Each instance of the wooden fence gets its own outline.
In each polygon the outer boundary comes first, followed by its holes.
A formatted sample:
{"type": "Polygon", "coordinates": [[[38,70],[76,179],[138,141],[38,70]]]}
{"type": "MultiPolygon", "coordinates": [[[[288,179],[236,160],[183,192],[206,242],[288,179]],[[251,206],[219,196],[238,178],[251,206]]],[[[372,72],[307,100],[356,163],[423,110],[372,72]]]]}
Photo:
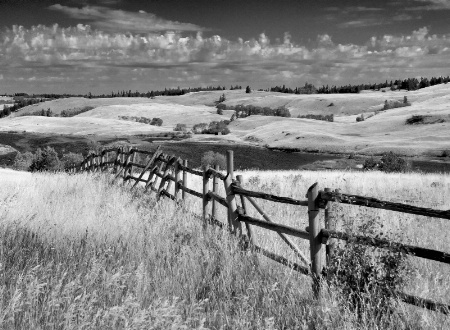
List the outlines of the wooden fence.
{"type": "MultiPolygon", "coordinates": [[[[130,188],[134,190],[140,182],[146,191],[151,190],[157,194],[157,198],[166,197],[177,202],[185,199],[188,194],[202,199],[202,219],[204,228],[210,224],[229,230],[231,234],[238,236],[244,246],[292,269],[313,278],[313,290],[316,296],[319,295],[323,273],[326,266],[326,261],[333,257],[336,239],[383,248],[393,248],[406,254],[448,264],[450,263],[450,255],[444,252],[376,238],[353,235],[337,231],[333,218],[332,203],[341,203],[388,210],[437,218],[450,219],[450,210],[437,210],[380,200],[373,198],[341,193],[337,190],[326,188],[320,191],[317,182],[307,189],[305,201],[245,189],[242,176],[234,176],[233,151],[227,151],[227,166],[226,173],[221,173],[216,166],[202,171],[190,168],[186,160],[164,154],[159,148],[154,152],[121,147],[116,149],[105,149],[99,154],[91,154],[80,164],[68,169],[72,173],[86,171],[91,172],[104,171],[112,172],[115,181],[120,178],[125,182],[135,181],[130,188]],[[256,202],[255,198],[300,206],[307,208],[309,224],[304,230],[276,223],[268,216],[256,202]],[[260,227],[277,233],[301,261],[301,264],[269,251],[255,244],[252,226],[260,227]],[[201,192],[188,188],[187,172],[203,178],[203,188],[201,192]],[[309,241],[310,249],[310,259],[305,256],[289,236],[298,237],[309,241]],[[218,204],[225,207],[228,215],[225,223],[217,219],[218,204]],[[248,203],[255,208],[264,220],[248,216],[248,203]],[[218,185],[222,180],[226,193],[225,197],[218,195],[218,185]],[[144,165],[135,161],[138,154],[146,156],[148,160],[144,165]],[[321,209],[324,209],[325,225],[323,228],[319,217],[321,209]],[[140,175],[133,176],[133,169],[140,169],[140,175]],[[147,179],[143,177],[148,173],[147,179]]],[[[404,302],[436,311],[449,314],[450,306],[396,291],[397,296],[404,302]]]]}

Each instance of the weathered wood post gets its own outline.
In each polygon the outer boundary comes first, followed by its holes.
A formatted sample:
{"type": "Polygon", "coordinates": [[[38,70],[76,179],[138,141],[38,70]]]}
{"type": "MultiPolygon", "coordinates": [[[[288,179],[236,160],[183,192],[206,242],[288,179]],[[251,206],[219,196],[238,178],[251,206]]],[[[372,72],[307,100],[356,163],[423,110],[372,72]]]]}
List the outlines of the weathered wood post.
{"type": "Polygon", "coordinates": [[[208,164],[203,172],[203,227],[204,231],[207,227],[208,221],[208,205],[209,199],[207,193],[208,195],[209,189],[209,174],[208,172],[209,166],[208,164]]]}
{"type": "Polygon", "coordinates": [[[238,236],[242,235],[242,226],[238,219],[237,205],[235,196],[232,190],[231,184],[233,183],[234,173],[234,159],[232,150],[227,150],[227,174],[226,178],[224,182],[226,192],[228,207],[228,224],[229,228],[233,233],[238,235],[238,236]]]}
{"type": "MultiPolygon", "coordinates": [[[[251,226],[247,223],[245,223],[246,228],[248,237],[251,244],[253,244],[254,243],[253,238],[253,231],[251,226]]],[[[244,196],[240,194],[240,198],[242,207],[244,214],[247,214],[246,200],[244,196]]],[[[236,178],[240,185],[243,186],[244,182],[243,176],[241,175],[237,175],[236,178]]]]}
{"type": "MultiPolygon", "coordinates": [[[[215,219],[217,219],[217,202],[214,198],[212,201],[212,206],[211,217],[215,219]]],[[[213,179],[213,191],[216,195],[218,192],[218,179],[214,174],[213,179]]],[[[215,165],[214,168],[215,171],[219,171],[219,165],[215,165]]]]}
{"type": "MultiPolygon", "coordinates": [[[[326,206],[325,213],[325,228],[329,230],[336,230],[336,225],[334,215],[333,206],[332,202],[328,201],[326,206]]],[[[334,255],[335,249],[335,239],[330,239],[328,240],[328,244],[326,246],[326,265],[330,265],[330,263],[334,255]]],[[[329,188],[325,188],[324,191],[326,192],[330,192],[333,191],[329,188]]]]}
{"type": "Polygon", "coordinates": [[[117,173],[118,168],[120,160],[121,149],[122,148],[118,147],[116,153],[116,157],[114,161],[113,174],[117,173]]]}
{"type": "MultiPolygon", "coordinates": [[[[183,186],[186,187],[187,187],[188,181],[187,175],[187,171],[185,170],[183,170],[183,177],[182,182],[183,180],[183,186]]],[[[185,200],[187,195],[186,194],[186,193],[183,189],[182,192],[182,199],[185,200]]],[[[186,160],[184,160],[183,165],[184,167],[188,167],[188,161],[186,160]]]]}
{"type": "Polygon", "coordinates": [[[310,240],[310,245],[311,267],[314,282],[313,287],[314,296],[319,297],[320,291],[320,284],[322,268],[322,257],[321,250],[322,246],[320,234],[321,228],[320,227],[319,209],[317,201],[318,197],[318,185],[316,181],[307,191],[308,203],[309,226],[310,240]]]}
{"type": "MultiPolygon", "coordinates": [[[[130,151],[131,154],[130,163],[134,163],[136,158],[137,153],[135,149],[133,148],[131,148],[130,151]]],[[[133,174],[133,165],[131,164],[129,164],[129,169],[127,175],[128,175],[132,176],[133,174]]]]}
{"type": "Polygon", "coordinates": [[[174,166],[175,170],[175,182],[174,195],[176,200],[180,199],[179,198],[179,192],[180,188],[179,187],[179,183],[181,175],[180,169],[179,164],[180,166],[181,159],[179,159],[175,162],[174,166]]]}

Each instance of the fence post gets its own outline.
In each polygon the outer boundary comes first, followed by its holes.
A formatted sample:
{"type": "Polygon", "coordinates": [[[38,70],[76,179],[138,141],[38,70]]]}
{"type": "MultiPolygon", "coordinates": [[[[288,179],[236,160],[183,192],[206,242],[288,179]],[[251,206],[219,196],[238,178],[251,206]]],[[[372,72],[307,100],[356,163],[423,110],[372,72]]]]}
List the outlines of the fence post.
{"type": "MultiPolygon", "coordinates": [[[[131,157],[131,163],[134,163],[135,161],[137,152],[136,151],[133,147],[132,149],[131,147],[130,152],[132,152],[131,157]]],[[[129,166],[128,175],[132,176],[133,174],[133,165],[130,164],[129,166]]]]}
{"type": "MultiPolygon", "coordinates": [[[[183,170],[183,186],[186,187],[187,187],[187,171],[185,170],[183,170]]],[[[186,194],[186,193],[183,189],[182,192],[182,199],[185,200],[187,195],[186,194]]],[[[188,161],[186,160],[184,160],[183,165],[184,167],[188,167],[188,161]]]]}
{"type": "MultiPolygon", "coordinates": [[[[215,219],[217,219],[217,202],[214,198],[212,201],[212,206],[211,217],[215,219]]],[[[218,192],[218,179],[214,174],[213,179],[213,192],[217,194],[218,192]]],[[[214,168],[217,171],[219,171],[219,165],[215,165],[214,168]]]]}
{"type": "Polygon", "coordinates": [[[320,227],[319,208],[317,204],[318,192],[318,185],[316,181],[307,191],[308,203],[309,226],[310,240],[310,245],[311,267],[313,278],[313,290],[314,294],[318,299],[320,292],[320,283],[322,268],[322,258],[321,249],[322,245],[320,235],[321,228],[320,227]]]}
{"type": "MultiPolygon", "coordinates": [[[[333,206],[332,202],[328,201],[327,204],[325,211],[325,228],[330,230],[334,230],[336,229],[336,225],[334,217],[333,206]]],[[[328,243],[326,246],[326,265],[330,265],[330,263],[334,255],[335,249],[335,239],[329,239],[328,243]]],[[[325,188],[324,191],[326,192],[330,192],[333,191],[329,188],[325,188]]]]}
{"type": "MultiPolygon", "coordinates": [[[[248,238],[251,244],[253,244],[253,231],[251,227],[248,223],[245,223],[246,228],[247,232],[248,238]]],[[[247,213],[246,201],[243,195],[240,195],[240,198],[243,211],[246,216],[247,213]]],[[[244,183],[244,180],[242,175],[238,175],[236,176],[237,180],[241,186],[242,187],[244,183]]]]}
{"type": "Polygon", "coordinates": [[[203,229],[205,230],[207,226],[208,218],[208,195],[207,195],[209,191],[209,175],[207,172],[209,168],[209,164],[203,172],[203,229]]]}
{"type": "Polygon", "coordinates": [[[228,224],[231,231],[239,236],[242,234],[242,225],[237,219],[238,216],[237,209],[236,199],[234,194],[231,189],[231,185],[233,182],[234,173],[234,169],[233,150],[227,150],[227,175],[225,181],[224,181],[227,199],[228,205],[228,224]]]}
{"type": "Polygon", "coordinates": [[[174,166],[175,170],[175,182],[174,195],[176,200],[180,199],[179,198],[179,193],[180,187],[179,189],[180,174],[180,170],[179,166],[181,161],[181,159],[179,159],[175,162],[174,166]]]}

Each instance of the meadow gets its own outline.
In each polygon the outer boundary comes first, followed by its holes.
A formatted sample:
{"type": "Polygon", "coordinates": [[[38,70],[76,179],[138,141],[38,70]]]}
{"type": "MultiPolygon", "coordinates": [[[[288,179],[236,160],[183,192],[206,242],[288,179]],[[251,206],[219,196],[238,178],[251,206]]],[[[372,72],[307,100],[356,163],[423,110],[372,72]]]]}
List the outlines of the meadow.
{"type": "MultiPolygon", "coordinates": [[[[111,178],[102,174],[80,174],[74,175],[42,173],[35,174],[1,170],[2,186],[0,190],[0,327],[4,329],[168,329],[190,328],[229,329],[442,329],[450,327],[450,317],[397,302],[395,310],[378,318],[374,317],[370,300],[357,314],[352,310],[337,287],[329,286],[319,301],[313,298],[310,279],[246,250],[241,250],[237,242],[226,233],[213,228],[203,231],[201,221],[192,214],[201,212],[201,199],[191,197],[179,205],[164,199],[157,202],[153,195],[118,184],[111,184],[111,178]]],[[[308,187],[316,181],[321,188],[338,188],[342,191],[439,209],[450,209],[450,176],[442,174],[387,174],[378,172],[310,171],[243,171],[244,187],[299,199],[303,199],[308,187]]],[[[447,221],[346,205],[339,205],[334,207],[339,227],[359,228],[360,224],[370,222],[376,225],[375,230],[394,240],[450,252],[447,221]]],[[[410,271],[403,291],[449,304],[450,274],[447,265],[411,257],[407,261],[410,271]]],[[[303,229],[307,224],[307,208],[260,201],[260,206],[277,222],[303,229]]],[[[255,228],[255,237],[258,244],[294,260],[294,257],[276,234],[255,228]]],[[[189,177],[189,186],[201,192],[201,178],[189,177]]],[[[296,241],[305,254],[309,255],[307,241],[296,241]]],[[[225,220],[225,209],[220,209],[218,219],[225,220]]]]}

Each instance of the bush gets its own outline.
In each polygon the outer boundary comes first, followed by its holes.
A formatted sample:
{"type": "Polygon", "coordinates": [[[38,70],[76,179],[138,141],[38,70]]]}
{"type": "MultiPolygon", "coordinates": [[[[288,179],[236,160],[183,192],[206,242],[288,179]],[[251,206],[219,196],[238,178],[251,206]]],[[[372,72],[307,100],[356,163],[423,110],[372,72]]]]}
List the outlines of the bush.
{"type": "Polygon", "coordinates": [[[74,165],[79,165],[84,159],[83,155],[82,154],[69,152],[70,153],[64,154],[61,158],[61,162],[62,166],[61,167],[65,170],[67,170],[74,165]]]}
{"type": "Polygon", "coordinates": [[[226,158],[223,154],[212,152],[214,151],[208,151],[203,154],[201,161],[201,166],[203,170],[208,166],[213,167],[216,165],[218,165],[220,169],[225,169],[226,167],[226,158]]]}
{"type": "Polygon", "coordinates": [[[411,103],[407,101],[406,95],[403,100],[404,101],[394,101],[388,102],[386,99],[384,105],[383,110],[385,110],[397,108],[409,106],[411,106],[411,103]]]}
{"type": "MultiPolygon", "coordinates": [[[[386,249],[378,249],[358,243],[356,239],[350,239],[346,245],[337,245],[328,269],[328,280],[330,285],[335,287],[341,294],[344,304],[348,306],[361,318],[365,315],[370,315],[378,320],[384,316],[394,311],[396,294],[405,284],[409,273],[406,256],[398,248],[390,247],[386,249]]],[[[354,225],[353,220],[346,217],[343,225],[350,237],[355,234],[367,237],[381,238],[382,234],[378,234],[378,229],[384,226],[379,218],[366,220],[353,231],[354,225]]]]}
{"type": "Polygon", "coordinates": [[[390,153],[385,153],[382,157],[378,167],[381,171],[390,173],[391,172],[406,172],[410,170],[410,164],[403,158],[402,158],[398,155],[392,152],[388,152],[390,153]]]}
{"type": "Polygon", "coordinates": [[[372,156],[369,158],[365,159],[364,163],[363,164],[363,169],[366,170],[374,170],[378,168],[378,163],[376,159],[372,156]]]}
{"type": "Polygon", "coordinates": [[[42,150],[39,147],[34,155],[33,160],[29,168],[29,170],[33,172],[38,171],[58,171],[62,169],[62,164],[59,159],[57,152],[51,147],[48,146],[42,150]]]}
{"type": "Polygon", "coordinates": [[[362,113],[360,116],[356,117],[356,122],[360,122],[365,120],[364,116],[362,113]]]}
{"type": "Polygon", "coordinates": [[[413,116],[407,119],[406,120],[406,124],[411,125],[415,124],[419,124],[423,123],[424,120],[426,116],[420,115],[413,115],[413,116]]]}
{"type": "Polygon", "coordinates": [[[158,126],[162,126],[163,122],[164,121],[160,118],[153,118],[150,124],[151,125],[158,126]]]}
{"type": "Polygon", "coordinates": [[[186,124],[182,124],[178,123],[178,125],[177,123],[174,129],[174,131],[177,131],[186,132],[187,130],[186,124]]]}
{"type": "Polygon", "coordinates": [[[450,157],[450,149],[448,150],[444,150],[441,155],[441,157],[450,157]]]}
{"type": "Polygon", "coordinates": [[[13,166],[14,169],[24,171],[28,171],[34,159],[34,155],[30,152],[28,152],[22,153],[18,152],[15,157],[14,161],[13,166]]]}
{"type": "Polygon", "coordinates": [[[389,152],[384,154],[378,162],[372,157],[364,161],[363,168],[366,170],[373,170],[377,169],[381,171],[389,173],[394,172],[405,172],[409,171],[411,167],[408,161],[393,152],[389,152]]]}

